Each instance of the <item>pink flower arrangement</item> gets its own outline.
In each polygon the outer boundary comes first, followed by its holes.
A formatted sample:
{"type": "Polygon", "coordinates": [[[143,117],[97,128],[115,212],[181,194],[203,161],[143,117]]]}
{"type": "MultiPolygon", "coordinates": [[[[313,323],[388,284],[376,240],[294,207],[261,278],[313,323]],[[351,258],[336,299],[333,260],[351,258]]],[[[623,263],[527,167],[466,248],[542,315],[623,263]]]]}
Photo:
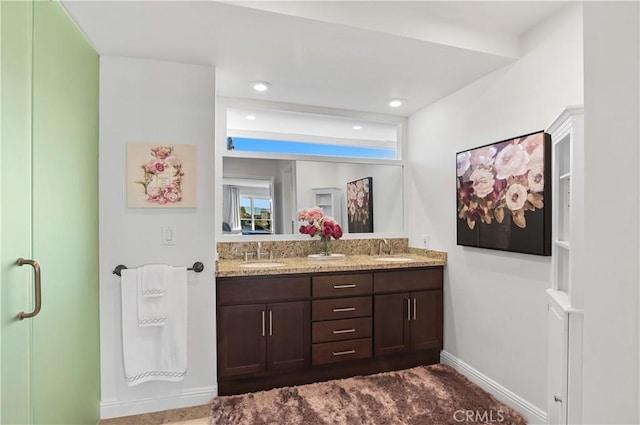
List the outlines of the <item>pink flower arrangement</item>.
{"type": "Polygon", "coordinates": [[[324,215],[323,210],[319,207],[315,206],[315,207],[300,210],[297,215],[298,221],[303,221],[309,224],[299,226],[299,232],[303,234],[308,234],[311,238],[317,235],[326,240],[335,239],[340,239],[343,234],[341,227],[333,218],[324,215]]]}

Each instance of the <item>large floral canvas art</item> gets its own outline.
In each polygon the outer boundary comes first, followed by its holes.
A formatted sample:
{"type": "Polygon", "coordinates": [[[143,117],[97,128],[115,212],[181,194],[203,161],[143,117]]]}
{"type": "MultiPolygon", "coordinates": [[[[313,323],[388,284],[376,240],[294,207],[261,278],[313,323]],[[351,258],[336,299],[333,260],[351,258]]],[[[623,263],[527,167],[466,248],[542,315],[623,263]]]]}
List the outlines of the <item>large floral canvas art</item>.
{"type": "Polygon", "coordinates": [[[457,225],[457,245],[487,248],[547,256],[551,255],[551,213],[550,156],[551,136],[541,131],[456,153],[457,225]]]}
{"type": "Polygon", "coordinates": [[[372,177],[366,177],[347,183],[347,201],[348,223],[348,233],[373,233],[373,196],[372,177]]]}
{"type": "Polygon", "coordinates": [[[127,148],[127,207],[133,207],[168,208],[197,206],[196,191],[196,145],[183,145],[163,143],[128,143],[127,148]]]}

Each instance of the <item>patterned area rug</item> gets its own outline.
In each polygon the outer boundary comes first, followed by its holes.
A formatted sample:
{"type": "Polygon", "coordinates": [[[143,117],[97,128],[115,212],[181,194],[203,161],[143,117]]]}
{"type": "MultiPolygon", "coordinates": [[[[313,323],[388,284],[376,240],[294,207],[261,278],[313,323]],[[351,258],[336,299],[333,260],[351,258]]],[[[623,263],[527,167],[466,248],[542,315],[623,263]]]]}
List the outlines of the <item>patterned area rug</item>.
{"type": "Polygon", "coordinates": [[[476,424],[512,424],[525,425],[526,421],[519,413],[501,403],[448,365],[421,366],[405,370],[277,389],[234,396],[216,397],[212,403],[212,424],[257,425],[313,424],[346,425],[374,424],[387,425],[476,424]]]}

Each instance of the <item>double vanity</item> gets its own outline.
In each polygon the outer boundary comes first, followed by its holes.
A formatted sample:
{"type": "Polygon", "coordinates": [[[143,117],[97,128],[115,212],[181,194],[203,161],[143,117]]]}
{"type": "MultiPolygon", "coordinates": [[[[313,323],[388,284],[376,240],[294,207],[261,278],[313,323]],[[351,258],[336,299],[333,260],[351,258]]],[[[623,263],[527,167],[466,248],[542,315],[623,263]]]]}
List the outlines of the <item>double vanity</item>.
{"type": "Polygon", "coordinates": [[[408,248],[406,239],[391,240],[396,246],[395,255],[368,255],[361,252],[373,252],[377,240],[342,241],[336,248],[345,251],[342,259],[331,261],[312,261],[304,254],[313,250],[313,245],[308,241],[270,242],[272,260],[244,261],[242,255],[253,243],[218,243],[217,282],[218,393],[227,395],[398,369],[439,362],[439,354],[442,347],[442,284],[446,253],[408,248]],[[295,256],[285,256],[286,252],[299,254],[295,256]]]}

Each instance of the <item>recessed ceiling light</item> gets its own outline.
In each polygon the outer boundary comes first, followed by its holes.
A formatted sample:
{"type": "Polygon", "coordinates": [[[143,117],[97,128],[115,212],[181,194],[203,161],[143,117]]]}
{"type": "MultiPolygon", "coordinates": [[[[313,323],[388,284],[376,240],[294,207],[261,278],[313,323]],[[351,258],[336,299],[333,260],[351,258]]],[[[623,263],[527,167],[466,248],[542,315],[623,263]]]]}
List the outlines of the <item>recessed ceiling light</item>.
{"type": "Polygon", "coordinates": [[[268,90],[270,85],[268,82],[262,81],[256,81],[251,83],[251,87],[255,90],[261,92],[267,91],[268,90]]]}
{"type": "Polygon", "coordinates": [[[360,125],[355,125],[351,128],[354,130],[358,130],[362,129],[362,126],[360,125]]]}
{"type": "Polygon", "coordinates": [[[247,115],[246,118],[248,120],[254,120],[257,118],[253,115],[247,115]]]}
{"type": "Polygon", "coordinates": [[[396,108],[402,105],[402,103],[403,103],[401,99],[392,99],[388,101],[388,105],[391,107],[396,108]]]}

